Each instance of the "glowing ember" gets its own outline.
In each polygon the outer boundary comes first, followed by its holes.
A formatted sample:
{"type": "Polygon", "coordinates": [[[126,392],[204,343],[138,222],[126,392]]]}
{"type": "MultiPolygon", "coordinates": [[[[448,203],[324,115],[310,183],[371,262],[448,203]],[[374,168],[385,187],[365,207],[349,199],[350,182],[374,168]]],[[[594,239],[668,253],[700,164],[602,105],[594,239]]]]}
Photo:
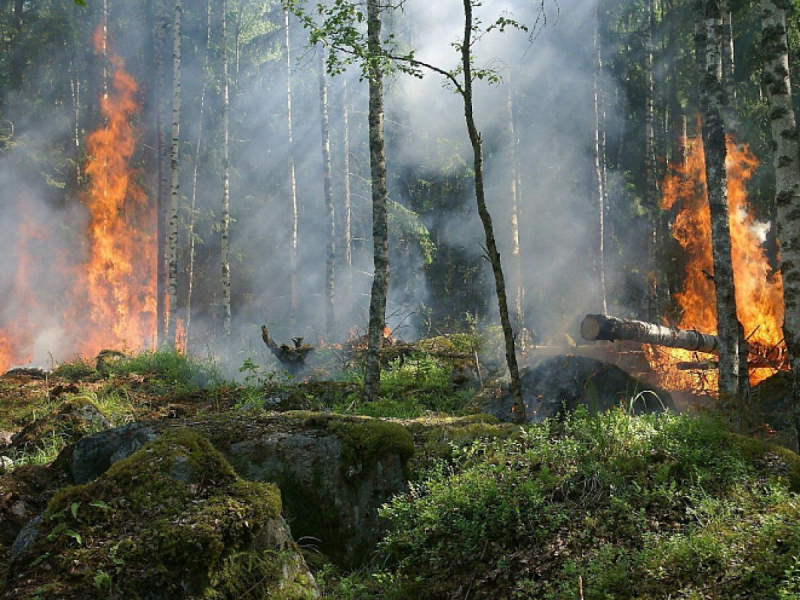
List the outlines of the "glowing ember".
{"type": "MultiPolygon", "coordinates": [[[[766,225],[755,221],[747,201],[746,186],[758,167],[758,161],[746,146],[736,144],[729,138],[727,166],[733,265],[739,318],[745,329],[750,347],[750,378],[753,385],[770,376],[777,368],[785,368],[785,353],[782,342],[783,303],[780,273],[772,273],[763,246],[766,225]]],[[[716,306],[713,273],[710,213],[707,196],[703,144],[699,137],[687,141],[686,161],[682,164],[674,164],[664,182],[662,204],[663,209],[678,208],[672,234],[686,253],[685,278],[682,291],[675,298],[683,314],[678,327],[716,334],[716,306]]],[[[692,352],[678,349],[648,348],[645,353],[666,388],[708,393],[717,390],[717,373],[713,370],[680,371],[676,367],[679,362],[696,362],[703,359],[692,352]]]]}

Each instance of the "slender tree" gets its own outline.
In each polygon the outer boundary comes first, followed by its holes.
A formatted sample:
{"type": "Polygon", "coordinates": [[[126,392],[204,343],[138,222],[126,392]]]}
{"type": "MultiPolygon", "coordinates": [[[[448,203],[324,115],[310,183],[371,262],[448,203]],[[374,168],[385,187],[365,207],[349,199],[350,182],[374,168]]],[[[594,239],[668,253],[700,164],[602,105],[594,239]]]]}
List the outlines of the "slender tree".
{"type": "MultiPolygon", "coordinates": [[[[511,74],[509,69],[506,85],[507,97],[507,112],[509,141],[508,148],[508,155],[510,170],[510,193],[512,205],[511,224],[512,251],[515,285],[515,320],[518,331],[523,334],[525,325],[524,302],[524,287],[523,283],[519,225],[521,191],[517,152],[517,137],[515,123],[515,116],[513,90],[511,83],[511,74]]],[[[520,335],[520,348],[524,353],[526,340],[524,335],[520,335]]]]}
{"type": "Polygon", "coordinates": [[[785,310],[783,330],[792,364],[794,412],[798,446],[800,450],[800,208],[800,163],[798,159],[798,130],[793,106],[789,64],[786,9],[781,0],[762,0],[762,11],[763,49],[766,60],[765,69],[765,81],[770,103],[769,115],[774,145],[774,159],[776,174],[776,194],[778,235],[781,245],[781,264],[785,310]]]}
{"type": "Polygon", "coordinates": [[[221,35],[222,87],[222,192],[221,215],[221,245],[223,333],[226,339],[230,338],[232,330],[231,285],[231,272],[229,250],[230,220],[230,171],[229,148],[229,113],[230,109],[229,88],[229,72],[227,42],[227,0],[222,0],[221,35]]]}
{"type": "Polygon", "coordinates": [[[197,137],[195,150],[188,233],[189,252],[188,261],[186,310],[186,319],[185,334],[188,342],[190,335],[192,311],[192,300],[195,282],[196,237],[195,233],[197,217],[197,188],[202,138],[203,138],[203,126],[208,85],[208,75],[210,56],[212,11],[211,0],[207,0],[206,13],[206,43],[203,76],[203,85],[200,100],[197,137]]]}
{"type": "Polygon", "coordinates": [[[369,140],[372,183],[374,276],[371,294],[368,333],[368,347],[365,365],[363,400],[368,403],[377,400],[380,388],[380,353],[384,339],[385,318],[390,272],[388,249],[387,184],[384,127],[384,114],[383,81],[384,65],[379,58],[382,53],[382,8],[379,0],[367,0],[368,52],[373,59],[368,61],[369,87],[369,140]]]}
{"type": "Polygon", "coordinates": [[[732,251],[730,231],[726,165],[727,152],[724,119],[724,93],[722,80],[720,55],[722,34],[722,21],[719,0],[695,0],[695,10],[698,21],[696,32],[696,51],[701,77],[700,93],[702,120],[702,132],[705,151],[706,175],[712,226],[712,244],[718,327],[720,346],[719,389],[721,396],[733,397],[746,395],[749,391],[746,385],[746,367],[742,373],[743,362],[746,366],[746,356],[742,357],[744,333],[738,320],[732,259],[732,251]]]}
{"type": "Polygon", "coordinates": [[[327,218],[328,233],[327,248],[325,297],[326,315],[326,332],[329,342],[335,338],[335,239],[336,234],[335,219],[335,210],[333,194],[330,132],[328,98],[328,89],[324,56],[324,47],[320,45],[318,49],[318,70],[321,118],[321,130],[324,192],[327,218]]]}
{"type": "Polygon", "coordinates": [[[168,296],[167,325],[167,342],[173,346],[176,342],[178,255],[179,225],[180,175],[180,122],[181,100],[181,21],[183,9],[181,0],[175,0],[173,28],[173,89],[172,112],[172,135],[170,155],[171,168],[170,173],[170,204],[168,226],[167,265],[167,292],[168,296]]]}
{"type": "Polygon", "coordinates": [[[351,149],[350,135],[349,102],[349,87],[346,77],[343,81],[342,106],[343,130],[343,161],[344,195],[344,261],[347,271],[347,300],[352,301],[352,285],[353,281],[352,264],[352,216],[351,183],[351,159],[350,155],[351,149]]]}
{"type": "Polygon", "coordinates": [[[656,263],[659,213],[656,165],[656,144],[655,127],[654,48],[653,33],[655,22],[654,0],[646,0],[646,29],[647,33],[645,57],[645,74],[646,80],[645,103],[645,154],[644,158],[645,174],[645,203],[650,214],[648,237],[648,260],[647,267],[649,280],[648,285],[648,312],[651,319],[658,318],[658,280],[656,263]]]}
{"type": "Polygon", "coordinates": [[[595,1],[594,16],[595,24],[593,37],[595,56],[595,63],[593,73],[593,94],[594,136],[593,145],[594,153],[595,187],[597,198],[597,206],[599,242],[597,260],[597,267],[599,280],[601,308],[604,314],[608,313],[607,301],[605,244],[606,240],[605,203],[605,179],[603,173],[602,138],[601,128],[602,124],[602,119],[599,95],[599,81],[602,58],[600,40],[599,0],[595,1]]]}
{"type": "Polygon", "coordinates": [[[155,0],[156,4],[155,42],[156,82],[156,143],[157,165],[157,192],[156,196],[157,214],[157,252],[158,256],[157,267],[157,342],[159,346],[166,338],[166,312],[167,240],[166,217],[168,185],[168,168],[166,164],[168,143],[166,138],[165,117],[166,110],[164,99],[166,87],[165,64],[167,19],[164,4],[165,0],[155,0]]]}
{"type": "Polygon", "coordinates": [[[733,15],[729,6],[729,0],[721,0],[721,11],[723,23],[723,30],[721,43],[722,51],[723,79],[726,98],[724,117],[725,117],[727,131],[732,134],[736,132],[737,126],[736,110],[737,96],[735,82],[735,57],[733,23],[733,15]]]}
{"type": "Polygon", "coordinates": [[[289,183],[290,217],[290,243],[289,247],[290,291],[290,328],[294,328],[296,324],[297,306],[297,274],[298,252],[298,209],[294,151],[292,100],[293,93],[292,86],[292,62],[290,28],[290,10],[284,9],[284,50],[286,67],[287,93],[286,97],[288,142],[287,147],[287,163],[289,183]]]}

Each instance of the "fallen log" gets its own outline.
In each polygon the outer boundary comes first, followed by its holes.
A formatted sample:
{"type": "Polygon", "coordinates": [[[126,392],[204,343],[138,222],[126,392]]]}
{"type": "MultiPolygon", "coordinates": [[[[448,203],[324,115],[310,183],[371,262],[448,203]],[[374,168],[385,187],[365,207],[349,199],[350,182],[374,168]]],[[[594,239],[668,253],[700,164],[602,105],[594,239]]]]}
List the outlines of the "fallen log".
{"type": "Polygon", "coordinates": [[[625,319],[602,315],[587,315],[581,324],[581,333],[583,338],[588,341],[615,341],[620,340],[651,344],[711,354],[716,354],[719,350],[719,339],[715,336],[701,333],[695,330],[685,330],[629,319],[625,319]]]}

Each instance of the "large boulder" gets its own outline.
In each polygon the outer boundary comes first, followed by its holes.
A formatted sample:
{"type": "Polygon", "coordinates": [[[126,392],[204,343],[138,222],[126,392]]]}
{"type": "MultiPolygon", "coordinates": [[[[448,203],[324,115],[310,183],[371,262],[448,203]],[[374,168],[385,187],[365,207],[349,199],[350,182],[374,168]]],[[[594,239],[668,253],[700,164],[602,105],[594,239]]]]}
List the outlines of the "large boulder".
{"type": "MultiPolygon", "coordinates": [[[[603,412],[613,407],[624,406],[637,414],[655,412],[675,408],[668,392],[633,377],[615,365],[580,356],[557,356],[544,358],[521,370],[522,393],[528,421],[536,423],[572,410],[581,405],[586,406],[592,414],[603,412]]],[[[488,386],[477,398],[478,409],[508,421],[512,416],[512,401],[507,382],[498,385],[488,386]]]]}
{"type": "MultiPolygon", "coordinates": [[[[378,516],[378,508],[407,487],[406,464],[414,452],[414,441],[408,430],[400,424],[367,418],[347,417],[295,411],[280,414],[257,412],[214,415],[205,420],[193,421],[193,426],[207,436],[216,448],[225,455],[241,477],[251,481],[276,483],[282,491],[285,513],[290,522],[295,539],[305,538],[341,567],[353,567],[366,559],[381,537],[384,527],[378,516]]],[[[80,440],[74,447],[71,461],[73,478],[80,482],[99,476],[115,462],[124,459],[141,445],[176,427],[176,423],[137,424],[103,432],[80,440]]]]}
{"type": "Polygon", "coordinates": [[[107,472],[91,483],[62,489],[52,498],[45,513],[24,530],[17,541],[8,574],[5,598],[83,598],[104,597],[161,599],[174,598],[316,598],[319,594],[281,515],[280,491],[275,485],[241,480],[227,461],[202,434],[186,429],[168,432],[125,459],[114,463],[107,472]]]}

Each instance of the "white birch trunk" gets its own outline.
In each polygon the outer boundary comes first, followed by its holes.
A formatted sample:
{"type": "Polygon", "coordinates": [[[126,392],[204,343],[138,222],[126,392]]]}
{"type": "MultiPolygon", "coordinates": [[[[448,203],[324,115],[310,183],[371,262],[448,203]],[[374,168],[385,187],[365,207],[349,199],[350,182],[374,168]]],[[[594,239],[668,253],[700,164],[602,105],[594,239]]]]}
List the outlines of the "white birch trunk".
{"type": "Polygon", "coordinates": [[[231,285],[231,271],[229,253],[230,215],[230,172],[229,149],[229,82],[227,40],[227,0],[222,0],[221,46],[222,72],[222,97],[223,107],[222,111],[223,147],[222,199],[221,208],[221,245],[223,336],[229,340],[232,332],[231,285]]]}
{"type": "Polygon", "coordinates": [[[328,104],[328,91],[324,50],[320,45],[318,49],[319,87],[321,116],[321,130],[323,169],[323,180],[328,232],[326,264],[325,293],[326,333],[329,342],[333,341],[336,335],[335,314],[335,238],[336,234],[335,219],[335,210],[333,194],[330,131],[328,104]]]}
{"type": "Polygon", "coordinates": [[[178,257],[180,182],[180,121],[181,99],[181,21],[183,9],[181,0],[175,0],[173,28],[173,90],[172,113],[172,137],[170,155],[171,170],[170,175],[170,204],[168,224],[167,263],[167,292],[168,296],[167,327],[167,340],[170,345],[175,346],[176,340],[178,257]]]}
{"type": "Polygon", "coordinates": [[[781,245],[781,268],[783,280],[785,311],[784,334],[792,363],[795,423],[798,445],[800,445],[800,163],[798,159],[798,135],[796,117],[793,108],[788,51],[786,11],[777,0],[762,0],[763,49],[765,54],[766,87],[770,102],[770,120],[775,152],[774,159],[776,174],[776,196],[778,235],[781,245]]]}
{"type": "Polygon", "coordinates": [[[288,139],[287,160],[290,195],[290,258],[289,262],[290,276],[290,328],[294,329],[296,325],[297,305],[297,273],[298,251],[298,209],[294,151],[292,99],[293,95],[292,84],[292,67],[290,29],[290,17],[289,10],[284,10],[284,49],[286,64],[287,86],[287,119],[288,139]]]}

